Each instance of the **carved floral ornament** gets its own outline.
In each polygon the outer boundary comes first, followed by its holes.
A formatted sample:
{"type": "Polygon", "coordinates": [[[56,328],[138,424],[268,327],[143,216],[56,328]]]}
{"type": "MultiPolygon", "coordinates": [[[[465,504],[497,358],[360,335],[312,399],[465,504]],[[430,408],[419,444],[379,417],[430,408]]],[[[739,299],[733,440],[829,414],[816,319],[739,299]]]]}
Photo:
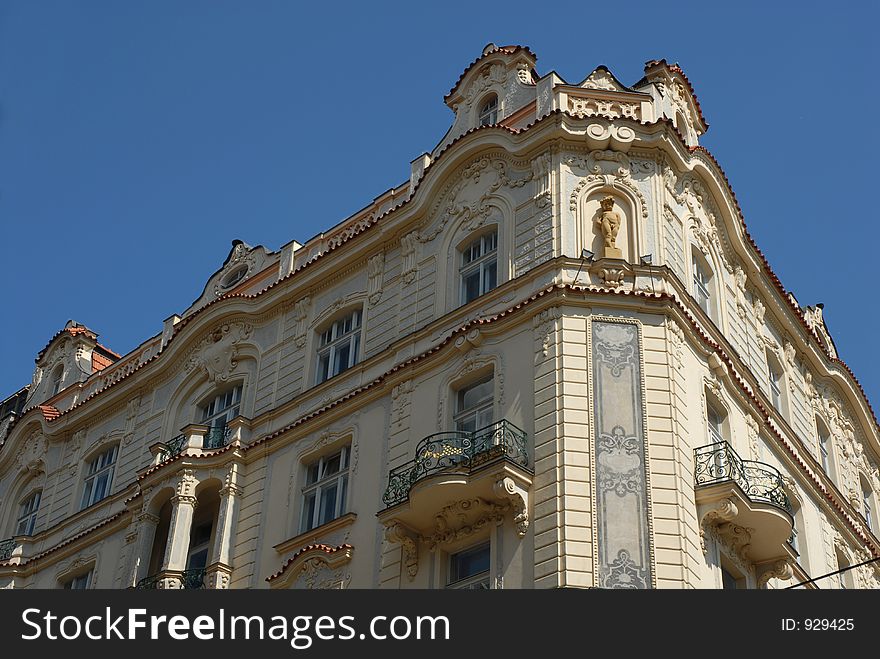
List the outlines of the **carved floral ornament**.
{"type": "Polygon", "coordinates": [[[222,324],[201,340],[185,363],[185,370],[189,372],[197,368],[201,368],[211,381],[218,384],[227,380],[238,364],[239,344],[251,336],[252,325],[240,322],[222,324]]]}
{"type": "Polygon", "coordinates": [[[16,470],[20,472],[25,470],[34,475],[45,471],[46,467],[45,462],[45,457],[48,450],[48,442],[45,436],[39,431],[35,431],[27,438],[22,446],[19,450],[16,457],[16,470]]]}
{"type": "Polygon", "coordinates": [[[272,588],[317,589],[336,589],[345,588],[351,580],[351,574],[347,572],[347,567],[352,558],[354,547],[348,544],[344,544],[334,547],[323,545],[310,545],[300,550],[283,566],[279,572],[267,578],[272,588]]]}
{"type": "Polygon", "coordinates": [[[521,187],[543,174],[540,166],[522,178],[512,179],[508,171],[509,164],[501,154],[488,154],[477,159],[463,169],[460,177],[439,197],[449,200],[445,207],[435,215],[439,218],[418,233],[418,240],[423,243],[431,241],[441,233],[449,222],[461,222],[461,228],[468,232],[476,230],[485,224],[493,212],[501,212],[493,203],[491,197],[503,187],[516,188],[521,187]]]}
{"type": "Polygon", "coordinates": [[[690,171],[679,178],[668,164],[663,168],[663,178],[665,187],[670,196],[680,205],[686,207],[690,212],[690,227],[695,238],[706,253],[714,250],[729,274],[734,274],[734,265],[736,261],[733,250],[721,221],[721,213],[712,196],[697,176],[690,171]]]}
{"type": "Polygon", "coordinates": [[[514,526],[519,537],[526,535],[530,522],[528,510],[528,491],[509,477],[501,477],[493,485],[494,501],[478,497],[451,501],[434,516],[433,527],[429,532],[420,534],[395,520],[386,525],[384,537],[387,543],[401,545],[402,561],[409,580],[413,581],[418,572],[420,544],[426,544],[432,552],[443,546],[474,535],[493,525],[502,525],[508,512],[512,513],[514,526]]]}

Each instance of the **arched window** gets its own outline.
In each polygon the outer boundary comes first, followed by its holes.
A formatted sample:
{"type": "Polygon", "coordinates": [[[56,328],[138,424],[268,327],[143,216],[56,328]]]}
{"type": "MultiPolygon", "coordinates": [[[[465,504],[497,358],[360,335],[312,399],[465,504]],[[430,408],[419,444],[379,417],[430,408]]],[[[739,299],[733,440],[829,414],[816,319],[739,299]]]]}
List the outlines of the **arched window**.
{"type": "Polygon", "coordinates": [[[118,449],[118,445],[113,445],[103,451],[91,460],[88,465],[81,503],[81,508],[85,508],[94,504],[107,497],[110,493],[118,449]]]}
{"type": "Polygon", "coordinates": [[[461,293],[460,298],[462,305],[466,304],[496,287],[497,281],[498,260],[497,256],[498,238],[497,227],[490,232],[484,234],[466,244],[461,251],[461,256],[459,272],[461,293]]]}
{"type": "Polygon", "coordinates": [[[23,535],[29,536],[33,535],[40,503],[42,491],[37,490],[24,499],[20,505],[15,534],[16,536],[23,535]]]}
{"type": "Polygon", "coordinates": [[[776,409],[781,413],[783,412],[783,393],[785,390],[783,379],[783,369],[779,361],[773,353],[769,349],[766,353],[766,358],[768,369],[768,376],[771,402],[776,409]]]}
{"type": "Polygon", "coordinates": [[[493,94],[485,99],[480,106],[479,113],[479,126],[493,125],[493,124],[497,123],[498,107],[498,96],[493,94]]]}
{"type": "Polygon", "coordinates": [[[61,390],[63,381],[64,372],[64,368],[62,364],[58,364],[52,372],[51,385],[51,395],[53,396],[61,390]]]}
{"type": "Polygon", "coordinates": [[[693,287],[693,296],[697,303],[710,318],[717,321],[716,306],[716,301],[714,298],[714,275],[710,266],[705,258],[698,250],[694,249],[692,253],[693,287]]]}
{"type": "Polygon", "coordinates": [[[317,384],[337,375],[358,363],[360,357],[361,309],[355,309],[346,315],[332,322],[323,330],[319,332],[319,337],[317,377],[317,384]]]}

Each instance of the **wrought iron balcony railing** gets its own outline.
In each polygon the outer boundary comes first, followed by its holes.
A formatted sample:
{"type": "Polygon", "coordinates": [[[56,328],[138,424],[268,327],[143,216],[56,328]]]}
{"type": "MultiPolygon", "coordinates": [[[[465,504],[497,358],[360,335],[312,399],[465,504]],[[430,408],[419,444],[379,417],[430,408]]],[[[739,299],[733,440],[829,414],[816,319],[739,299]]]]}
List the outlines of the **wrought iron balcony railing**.
{"type": "MultiPolygon", "coordinates": [[[[194,569],[186,570],[181,573],[181,588],[186,589],[204,589],[204,579],[206,571],[203,567],[199,569],[194,569]]],[[[160,582],[166,577],[164,573],[158,573],[144,578],[139,581],[135,587],[137,589],[158,589],[160,582]]]]}
{"type": "Polygon", "coordinates": [[[214,426],[209,428],[208,432],[204,437],[203,444],[203,448],[208,449],[214,449],[221,448],[227,444],[232,430],[230,427],[224,426],[214,426]]]}
{"type": "MultiPolygon", "coordinates": [[[[232,430],[229,426],[217,426],[215,427],[210,427],[203,439],[203,449],[214,449],[221,448],[227,444],[232,430]]],[[[160,461],[164,461],[181,454],[188,444],[188,439],[187,435],[182,434],[165,443],[160,454],[160,461]]]]}
{"type": "Polygon", "coordinates": [[[10,558],[17,544],[14,538],[10,538],[2,541],[0,541],[0,560],[6,560],[10,558]]]}
{"type": "Polygon", "coordinates": [[[419,442],[413,459],[389,471],[389,481],[382,500],[389,507],[406,500],[413,485],[427,476],[453,467],[470,470],[496,458],[507,459],[520,466],[528,468],[529,462],[525,432],[506,420],[501,420],[473,432],[457,431],[442,432],[430,435],[419,442]]]}
{"type": "Polygon", "coordinates": [[[695,483],[697,487],[712,485],[723,482],[735,482],[751,501],[769,504],[781,509],[792,516],[793,510],[785,491],[781,475],[774,467],[760,462],[741,459],[728,442],[722,441],[695,449],[695,483]]]}

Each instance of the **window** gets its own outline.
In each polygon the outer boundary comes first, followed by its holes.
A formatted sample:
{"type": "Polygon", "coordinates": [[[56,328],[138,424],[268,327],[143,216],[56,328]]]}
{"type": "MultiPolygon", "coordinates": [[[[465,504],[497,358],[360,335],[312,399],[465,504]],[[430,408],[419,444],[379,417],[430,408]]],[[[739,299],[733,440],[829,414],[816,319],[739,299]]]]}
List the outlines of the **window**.
{"type": "Polygon", "coordinates": [[[62,386],[64,372],[63,365],[59,364],[53,372],[52,378],[51,395],[55,395],[61,390],[62,386]]]}
{"type": "Polygon", "coordinates": [[[457,589],[463,589],[486,590],[490,588],[489,576],[490,568],[490,545],[486,544],[453,554],[450,557],[448,588],[457,589]]]}
{"type": "Polygon", "coordinates": [[[462,251],[462,255],[460,271],[461,287],[461,304],[466,304],[496,287],[497,283],[497,230],[486,234],[468,244],[462,251]]]}
{"type": "Polygon", "coordinates": [[[212,529],[212,522],[208,521],[194,526],[191,532],[189,553],[187,565],[187,569],[201,569],[206,567],[210,545],[212,529]]]}
{"type": "Polygon", "coordinates": [[[839,571],[837,575],[838,585],[840,589],[850,589],[854,588],[854,584],[852,580],[852,572],[847,568],[850,568],[850,563],[840,550],[836,548],[835,552],[839,571]]]}
{"type": "Polygon", "coordinates": [[[692,255],[694,297],[698,304],[708,315],[712,316],[711,292],[711,285],[712,273],[703,263],[701,259],[695,254],[692,255]]]}
{"type": "Polygon", "coordinates": [[[91,584],[93,574],[93,570],[89,570],[88,572],[75,577],[64,582],[63,586],[65,589],[84,590],[89,588],[91,584]]]}
{"type": "Polygon", "coordinates": [[[307,466],[306,472],[306,485],[303,489],[303,502],[300,529],[301,533],[311,530],[341,516],[346,510],[350,446],[346,446],[334,454],[323,457],[307,466]]]}
{"type": "Polygon", "coordinates": [[[322,382],[341,373],[357,363],[359,350],[361,321],[361,310],[359,309],[334,322],[331,326],[320,334],[318,354],[317,384],[322,382]]]}
{"type": "Polygon", "coordinates": [[[712,443],[722,442],[725,441],[723,433],[724,415],[715,407],[711,404],[707,404],[707,414],[709,437],[712,443]]]}
{"type": "Polygon", "coordinates": [[[493,408],[494,404],[494,387],[493,376],[485,379],[458,390],[456,401],[456,412],[454,418],[455,430],[465,432],[472,432],[490,425],[494,420],[493,408]]]}
{"type": "Polygon", "coordinates": [[[873,494],[871,489],[862,478],[861,480],[863,507],[863,515],[867,526],[869,530],[873,531],[872,500],[872,496],[873,494]]]}
{"type": "Polygon", "coordinates": [[[817,418],[816,422],[819,446],[819,450],[821,463],[823,469],[826,474],[831,475],[830,467],[831,463],[830,458],[830,449],[829,445],[830,437],[830,433],[822,422],[817,418]]]}
{"type": "Polygon", "coordinates": [[[778,362],[775,357],[768,353],[767,358],[769,382],[771,397],[771,401],[773,405],[777,410],[782,411],[782,370],[778,362]]]}
{"type": "Polygon", "coordinates": [[[479,114],[479,126],[485,126],[497,123],[498,109],[498,100],[497,96],[493,95],[485,100],[480,107],[479,114]]]}
{"type": "Polygon", "coordinates": [[[29,536],[33,534],[41,498],[41,491],[37,490],[21,503],[15,534],[16,536],[23,535],[29,536]]]}
{"type": "Polygon", "coordinates": [[[240,411],[242,392],[242,385],[240,384],[235,387],[223,393],[218,395],[203,407],[202,419],[202,423],[213,428],[225,428],[229,421],[240,415],[240,411]]]}
{"type": "Polygon", "coordinates": [[[85,508],[103,499],[109,495],[112,482],[115,461],[117,456],[118,446],[114,445],[97,456],[89,463],[81,505],[81,508],[85,508]]]}

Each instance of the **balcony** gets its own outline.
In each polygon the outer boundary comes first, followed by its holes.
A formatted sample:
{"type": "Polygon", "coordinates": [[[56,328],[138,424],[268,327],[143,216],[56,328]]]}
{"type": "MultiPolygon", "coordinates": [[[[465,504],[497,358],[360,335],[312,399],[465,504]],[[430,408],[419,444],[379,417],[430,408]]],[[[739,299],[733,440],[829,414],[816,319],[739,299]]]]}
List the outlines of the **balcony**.
{"type": "Polygon", "coordinates": [[[419,569],[419,546],[424,542],[433,549],[445,545],[461,535],[489,524],[501,524],[510,516],[516,533],[521,537],[526,535],[530,522],[529,502],[533,474],[530,464],[526,433],[508,421],[503,420],[473,432],[440,432],[422,439],[417,445],[414,458],[390,471],[388,485],[383,496],[386,507],[376,515],[385,527],[386,541],[400,544],[403,549],[403,560],[409,580],[414,581],[419,569]]]}
{"type": "Polygon", "coordinates": [[[203,450],[214,450],[226,446],[229,442],[233,430],[232,426],[223,426],[211,427],[194,424],[184,429],[184,433],[166,442],[153,445],[159,463],[179,455],[195,445],[203,450]]]}
{"type": "Polygon", "coordinates": [[[10,538],[2,541],[0,541],[0,561],[4,561],[10,559],[14,551],[18,544],[14,538],[10,538]]]}
{"type": "Polygon", "coordinates": [[[201,567],[200,569],[192,569],[181,572],[162,572],[143,578],[136,584],[135,588],[144,590],[161,589],[204,589],[206,569],[201,567]]]}
{"type": "Polygon", "coordinates": [[[794,528],[791,505],[785,491],[781,475],[774,467],[759,462],[742,459],[725,440],[695,449],[695,493],[702,523],[711,526],[745,559],[758,563],[796,557],[796,553],[791,543],[794,528]]]}
{"type": "Polygon", "coordinates": [[[387,507],[395,506],[407,500],[416,484],[436,474],[447,473],[471,474],[487,465],[503,461],[529,471],[529,460],[526,444],[526,433],[508,421],[502,420],[474,432],[449,431],[430,435],[419,442],[413,459],[391,470],[389,474],[389,482],[382,499],[387,507]]]}

